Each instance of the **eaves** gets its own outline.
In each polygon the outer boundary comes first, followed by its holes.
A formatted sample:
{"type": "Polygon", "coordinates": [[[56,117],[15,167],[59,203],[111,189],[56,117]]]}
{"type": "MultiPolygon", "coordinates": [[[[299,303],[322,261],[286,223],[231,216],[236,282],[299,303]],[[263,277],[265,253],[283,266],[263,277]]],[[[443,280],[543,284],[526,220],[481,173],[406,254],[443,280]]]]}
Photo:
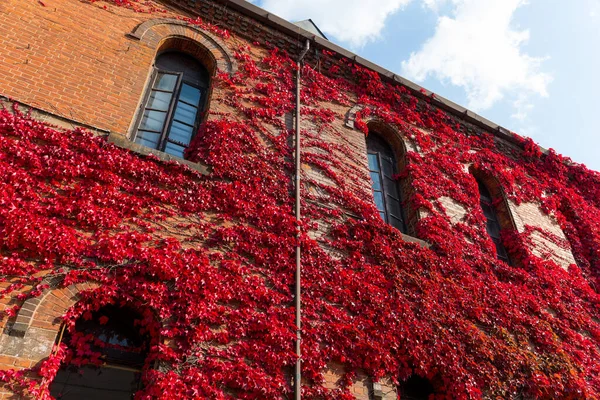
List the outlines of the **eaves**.
{"type": "MultiPolygon", "coordinates": [[[[481,116],[476,113],[426,89],[419,85],[388,70],[357,55],[329,41],[319,37],[308,31],[255,5],[244,0],[211,0],[222,5],[227,9],[236,11],[243,15],[263,24],[294,39],[309,39],[313,47],[330,51],[348,59],[363,67],[378,73],[385,79],[403,86],[419,98],[426,99],[432,104],[449,113],[490,133],[503,140],[519,147],[524,146],[518,136],[509,130],[481,116]]],[[[184,2],[192,8],[199,3],[206,0],[188,0],[184,2]]],[[[162,1],[181,4],[181,0],[164,0],[162,1]]],[[[548,150],[540,147],[543,154],[548,150]]]]}

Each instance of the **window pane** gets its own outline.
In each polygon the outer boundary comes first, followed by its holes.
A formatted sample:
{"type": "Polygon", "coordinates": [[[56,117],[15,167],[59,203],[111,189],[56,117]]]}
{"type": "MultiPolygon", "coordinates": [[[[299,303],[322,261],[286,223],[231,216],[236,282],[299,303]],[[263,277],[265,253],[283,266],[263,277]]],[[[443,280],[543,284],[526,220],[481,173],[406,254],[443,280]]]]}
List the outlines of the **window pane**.
{"type": "Polygon", "coordinates": [[[402,220],[393,216],[394,215],[390,215],[390,223],[391,225],[399,230],[404,233],[404,224],[402,220]]]}
{"type": "Polygon", "coordinates": [[[374,191],[375,204],[376,204],[378,210],[386,212],[385,211],[383,197],[382,192],[374,191]]]}
{"type": "Polygon", "coordinates": [[[510,259],[507,252],[505,248],[499,239],[495,239],[494,242],[496,248],[497,258],[504,261],[505,262],[510,265],[511,264],[510,259]]]}
{"type": "Polygon", "coordinates": [[[483,212],[486,218],[490,220],[496,220],[496,217],[495,212],[492,206],[486,203],[482,203],[481,206],[483,212]]]}
{"type": "Polygon", "coordinates": [[[176,120],[190,125],[194,125],[196,121],[197,108],[186,104],[179,101],[177,107],[175,111],[174,120],[176,120]]]}
{"type": "Polygon", "coordinates": [[[166,153],[182,158],[184,157],[183,151],[186,149],[183,147],[173,143],[167,142],[165,150],[166,153]]]}
{"type": "Polygon", "coordinates": [[[148,104],[146,108],[150,108],[164,111],[168,110],[172,96],[172,93],[155,91],[152,91],[148,101],[148,104]]]}
{"type": "Polygon", "coordinates": [[[369,168],[371,171],[379,171],[378,158],[376,154],[368,154],[368,158],[369,168]]]}
{"type": "Polygon", "coordinates": [[[380,216],[382,219],[383,220],[385,221],[386,217],[384,212],[380,212],[380,214],[379,212],[380,216]]]}
{"type": "Polygon", "coordinates": [[[206,87],[209,80],[209,74],[200,62],[193,57],[186,54],[174,51],[169,51],[158,56],[155,62],[156,67],[162,70],[175,72],[176,71],[182,73],[185,80],[194,82],[201,86],[206,87]]]}
{"type": "Polygon", "coordinates": [[[388,210],[387,210],[389,214],[394,216],[399,219],[402,217],[400,204],[398,200],[393,198],[390,196],[386,196],[386,204],[388,208],[388,210]]]}
{"type": "Polygon", "coordinates": [[[394,175],[394,169],[392,161],[389,158],[385,157],[381,157],[381,162],[383,170],[384,175],[385,175],[390,178],[394,175]]]}
{"type": "Polygon", "coordinates": [[[393,158],[393,151],[389,144],[380,136],[374,132],[369,132],[369,133],[366,139],[368,152],[377,153],[381,155],[386,156],[393,158]]]}
{"type": "Polygon", "coordinates": [[[488,233],[490,237],[495,238],[499,238],[500,236],[500,227],[497,222],[488,220],[486,224],[486,228],[488,233]]]}
{"type": "Polygon", "coordinates": [[[370,172],[372,183],[372,188],[375,190],[382,190],[382,188],[379,173],[375,172],[370,172]]]}
{"type": "MultiPolygon", "coordinates": [[[[59,399],[66,400],[98,400],[102,399],[131,400],[139,387],[140,375],[136,369],[143,367],[146,357],[149,343],[149,337],[140,332],[139,328],[135,326],[140,316],[130,309],[122,309],[112,305],[108,305],[93,313],[92,317],[87,319],[83,318],[78,319],[75,325],[76,332],[83,335],[78,338],[84,341],[90,351],[102,353],[102,358],[108,365],[100,366],[62,365],[51,385],[50,390],[52,395],[59,399]]],[[[62,339],[64,344],[72,348],[74,344],[70,331],[65,331],[62,339]]]]}
{"type": "Polygon", "coordinates": [[[174,121],[170,129],[168,137],[170,140],[180,142],[188,145],[190,141],[193,134],[193,128],[184,124],[174,121]]]}
{"type": "Polygon", "coordinates": [[[499,258],[508,258],[507,252],[506,251],[503,245],[500,240],[501,239],[495,239],[493,240],[495,245],[497,254],[499,258]]]}
{"type": "Polygon", "coordinates": [[[166,116],[166,112],[162,111],[157,111],[145,110],[143,116],[139,129],[142,130],[158,131],[159,132],[163,130],[165,120],[166,116]]]}
{"type": "Polygon", "coordinates": [[[160,134],[153,132],[142,131],[138,131],[136,137],[135,142],[143,145],[149,147],[156,149],[158,146],[160,139],[160,134]]]}
{"type": "Polygon", "coordinates": [[[395,198],[396,199],[398,199],[398,195],[399,191],[398,190],[398,186],[397,182],[393,180],[388,178],[384,178],[383,181],[386,194],[395,198]]]}
{"type": "Polygon", "coordinates": [[[479,192],[480,194],[480,198],[484,201],[491,203],[491,196],[487,188],[484,184],[477,180],[479,192]]]}
{"type": "Polygon", "coordinates": [[[181,92],[179,98],[184,101],[191,104],[198,105],[200,100],[201,94],[200,90],[189,85],[185,83],[182,84],[181,92]]]}
{"type": "Polygon", "coordinates": [[[159,73],[154,88],[162,90],[173,91],[177,82],[177,80],[178,76],[173,74],[159,73]]]}
{"type": "Polygon", "coordinates": [[[77,368],[61,368],[58,372],[50,388],[50,392],[55,398],[63,400],[103,400],[107,399],[122,400],[130,400],[138,388],[139,378],[139,374],[135,372],[109,368],[100,368],[85,366],[77,368]]]}

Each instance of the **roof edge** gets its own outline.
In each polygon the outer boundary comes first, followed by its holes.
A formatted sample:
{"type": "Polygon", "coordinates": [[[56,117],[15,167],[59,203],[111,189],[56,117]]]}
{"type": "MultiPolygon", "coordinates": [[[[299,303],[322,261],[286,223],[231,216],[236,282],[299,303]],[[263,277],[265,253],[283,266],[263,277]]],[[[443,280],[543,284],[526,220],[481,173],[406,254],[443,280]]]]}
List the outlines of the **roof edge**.
{"type": "MultiPolygon", "coordinates": [[[[238,11],[286,34],[311,40],[322,48],[339,54],[366,68],[371,70],[407,88],[416,96],[420,98],[426,98],[433,104],[463,119],[488,131],[496,136],[520,147],[523,145],[520,136],[503,127],[452,101],[434,93],[423,87],[351,52],[340,46],[321,38],[302,28],[245,0],[215,0],[218,2],[238,11]]],[[[547,153],[548,150],[538,145],[542,153],[547,153]]]]}

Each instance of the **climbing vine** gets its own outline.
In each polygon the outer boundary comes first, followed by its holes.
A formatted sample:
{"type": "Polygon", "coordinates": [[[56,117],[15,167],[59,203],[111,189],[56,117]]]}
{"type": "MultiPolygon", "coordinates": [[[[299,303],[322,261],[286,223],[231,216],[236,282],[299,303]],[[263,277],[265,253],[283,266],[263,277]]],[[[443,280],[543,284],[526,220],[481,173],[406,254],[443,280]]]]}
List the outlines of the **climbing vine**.
{"type": "MultiPolygon", "coordinates": [[[[236,47],[237,74],[221,74],[213,81],[213,110],[186,153],[187,159],[207,165],[211,172],[205,176],[176,163],[133,154],[83,130],[62,131],[37,121],[17,109],[0,111],[0,283],[5,283],[0,298],[17,300],[2,315],[10,321],[27,298],[76,283],[95,282],[98,288],[80,292],[81,300],[62,317],[74,340],[56,347],[48,358],[31,370],[0,371],[0,380],[14,391],[35,399],[50,399],[48,388],[62,363],[81,365],[100,363],[87,338],[75,333],[75,322],[111,303],[136,309],[142,317],[137,323],[152,339],[137,399],[228,398],[260,399],[290,397],[289,375],[295,360],[293,294],[296,227],[301,227],[303,278],[303,399],[352,399],[350,385],[360,370],[376,380],[389,379],[397,383],[414,374],[429,378],[436,390],[435,398],[598,398],[600,394],[600,175],[551,151],[543,155],[533,141],[515,136],[520,145],[510,145],[434,107],[431,102],[327,51],[303,65],[303,151],[302,222],[293,218],[293,134],[285,119],[294,111],[295,60],[267,42],[236,47]],[[381,221],[370,196],[365,156],[351,147],[350,129],[343,127],[345,110],[360,104],[354,125],[368,135],[368,121],[375,119],[399,131],[410,145],[401,179],[410,178],[413,194],[405,206],[420,214],[414,233],[431,247],[405,241],[399,232],[381,221]],[[518,204],[534,202],[561,226],[567,240],[537,227],[503,231],[503,239],[515,266],[497,261],[479,204],[477,185],[467,166],[495,178],[509,201],[518,204]],[[536,234],[562,249],[571,249],[577,262],[565,270],[549,257],[534,252],[536,234]],[[345,374],[338,389],[326,389],[322,372],[333,363],[344,365],[345,374]],[[447,197],[466,211],[460,221],[453,221],[440,199],[447,197]]],[[[107,3],[147,12],[161,12],[150,2],[115,0],[107,3]]],[[[188,20],[229,39],[230,33],[199,20],[188,20]]]]}

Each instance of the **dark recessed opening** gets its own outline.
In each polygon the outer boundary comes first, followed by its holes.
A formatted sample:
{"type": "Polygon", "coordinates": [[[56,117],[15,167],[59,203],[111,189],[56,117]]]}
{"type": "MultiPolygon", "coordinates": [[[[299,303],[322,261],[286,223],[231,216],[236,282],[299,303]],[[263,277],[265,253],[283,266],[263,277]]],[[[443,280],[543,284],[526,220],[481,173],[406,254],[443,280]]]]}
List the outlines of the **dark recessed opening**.
{"type": "Polygon", "coordinates": [[[399,389],[401,397],[401,400],[428,400],[429,396],[435,392],[433,386],[429,380],[416,375],[414,375],[402,383],[400,385],[399,389]]]}
{"type": "Polygon", "coordinates": [[[100,353],[99,358],[101,364],[97,365],[84,358],[72,363],[66,362],[62,364],[50,386],[50,394],[59,400],[131,400],[141,386],[141,372],[149,350],[150,337],[142,332],[136,321],[142,319],[139,314],[128,308],[121,308],[110,304],[92,313],[88,319],[83,317],[77,320],[74,333],[65,332],[61,337],[62,341],[73,353],[74,358],[78,357],[79,348],[89,349],[92,353],[100,353]]]}

